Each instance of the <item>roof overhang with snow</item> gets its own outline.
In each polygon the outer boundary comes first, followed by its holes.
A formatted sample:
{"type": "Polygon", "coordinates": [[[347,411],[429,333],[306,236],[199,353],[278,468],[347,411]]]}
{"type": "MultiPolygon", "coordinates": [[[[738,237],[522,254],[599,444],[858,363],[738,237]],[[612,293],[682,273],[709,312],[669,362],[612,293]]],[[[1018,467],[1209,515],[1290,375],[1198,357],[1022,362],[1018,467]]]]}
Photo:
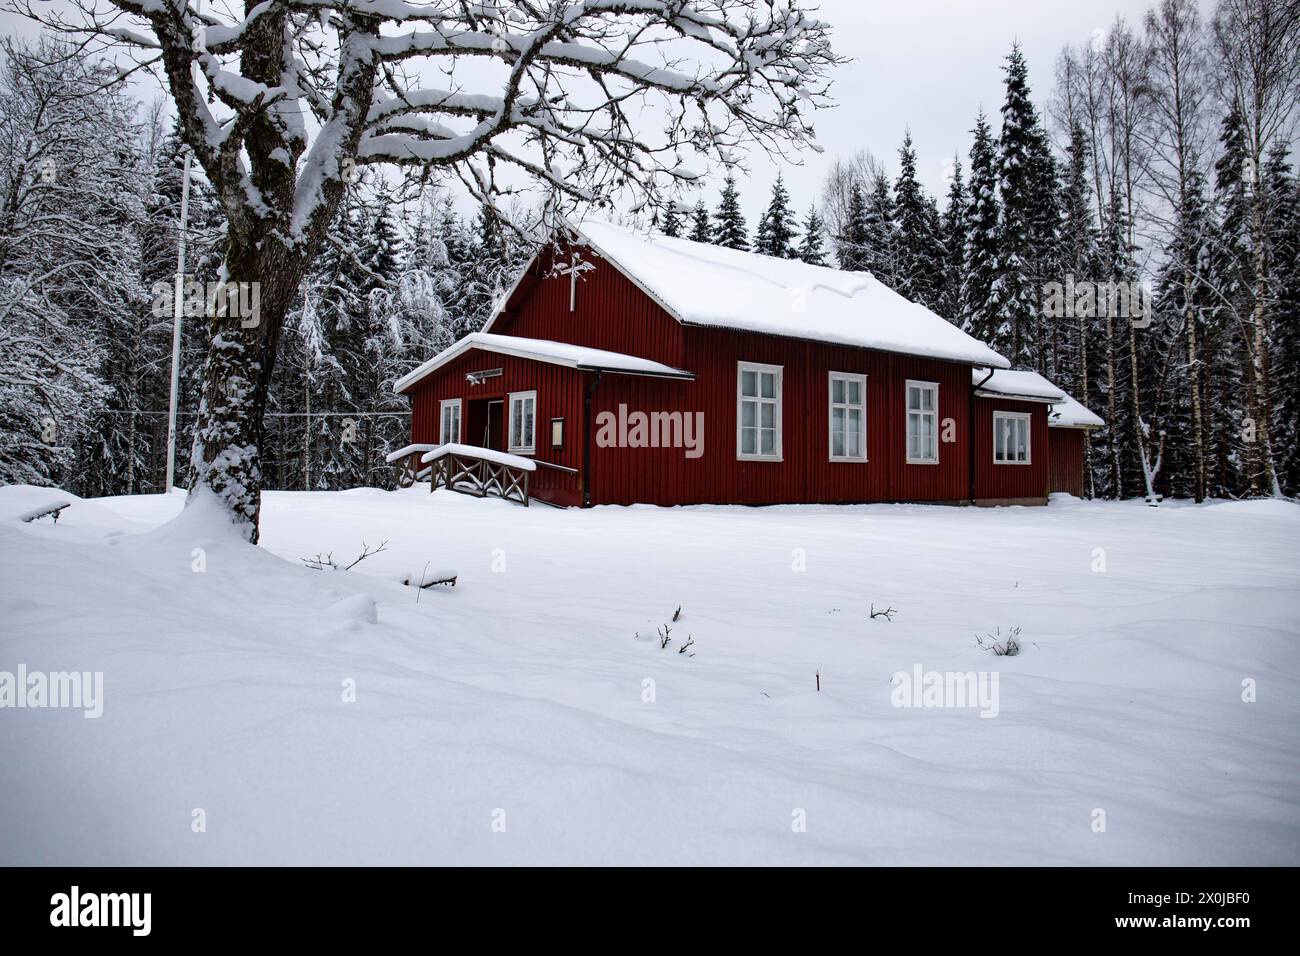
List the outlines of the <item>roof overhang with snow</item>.
{"type": "Polygon", "coordinates": [[[1064,401],[1054,405],[1049,415],[1048,427],[1059,428],[1069,428],[1091,430],[1104,427],[1104,420],[1067,394],[1064,401]]]}
{"type": "Polygon", "coordinates": [[[546,340],[480,332],[467,335],[395,382],[394,392],[403,393],[438,369],[473,349],[568,367],[581,370],[684,380],[694,380],[693,373],[650,360],[620,353],[546,340]]]}
{"type": "Polygon", "coordinates": [[[977,396],[1052,404],[1065,401],[1066,394],[1042,376],[1033,371],[980,368],[974,368],[972,372],[972,382],[977,396]]]}
{"type": "MultiPolygon", "coordinates": [[[[928,309],[903,297],[866,272],[851,272],[681,239],[646,235],[601,220],[589,219],[568,225],[570,240],[589,246],[682,325],[717,327],[1006,369],[1011,364],[996,351],[928,309]]],[[[508,309],[527,272],[534,267],[531,263],[497,305],[484,330],[491,330],[499,315],[508,309]]]]}
{"type": "Polygon", "coordinates": [[[1104,427],[1103,420],[1044,377],[1035,372],[1023,370],[993,370],[986,368],[974,368],[972,372],[972,382],[976,395],[980,397],[1043,403],[1051,406],[1048,416],[1049,427],[1088,429],[1104,427]]]}

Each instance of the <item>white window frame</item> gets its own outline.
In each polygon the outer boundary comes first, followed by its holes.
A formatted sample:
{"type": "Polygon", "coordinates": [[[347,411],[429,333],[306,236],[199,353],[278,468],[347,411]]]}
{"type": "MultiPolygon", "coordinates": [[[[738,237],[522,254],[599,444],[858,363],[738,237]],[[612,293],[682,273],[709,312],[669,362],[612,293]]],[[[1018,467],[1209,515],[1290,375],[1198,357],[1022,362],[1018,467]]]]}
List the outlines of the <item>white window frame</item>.
{"type": "Polygon", "coordinates": [[[1007,465],[1024,466],[1032,464],[1032,413],[994,410],[993,415],[993,434],[992,449],[993,461],[995,465],[1007,465]],[[1026,459],[1022,461],[998,458],[999,420],[1024,421],[1026,459]]]}
{"type": "Polygon", "coordinates": [[[460,443],[463,430],[463,408],[462,399],[441,400],[439,404],[439,444],[445,444],[449,442],[460,443]],[[446,417],[448,409],[455,409],[454,416],[456,428],[456,435],[450,439],[445,436],[446,417]]]}
{"type": "Polygon", "coordinates": [[[916,380],[905,380],[905,430],[905,455],[907,464],[932,465],[939,465],[939,383],[916,380]],[[914,458],[910,452],[910,424],[913,415],[932,416],[934,423],[932,431],[934,447],[934,457],[914,458]],[[910,392],[912,388],[930,389],[934,396],[932,411],[913,410],[910,405],[910,392]]]}
{"type": "MultiPolygon", "coordinates": [[[[783,460],[783,418],[782,414],[783,400],[783,366],[748,362],[737,362],[736,391],[736,460],[749,461],[770,461],[779,462],[783,460]],[[749,454],[742,451],[743,404],[747,401],[758,403],[759,407],[764,403],[774,404],[773,424],[774,430],[773,452],[766,454],[757,451],[749,454]],[[747,371],[773,374],[775,398],[771,399],[743,395],[743,373],[747,371]]],[[[756,449],[761,449],[761,426],[756,425],[756,449]]],[[[761,421],[761,413],[756,412],[755,423],[761,421]]]]}
{"type": "MultiPolygon", "coordinates": [[[[509,454],[535,454],[537,437],[537,390],[527,390],[508,393],[507,404],[507,441],[509,454]],[[532,399],[532,444],[526,445],[514,445],[514,424],[516,416],[516,401],[522,402],[528,399],[532,399]]],[[[524,435],[521,427],[521,440],[524,435]]]]}
{"type": "Polygon", "coordinates": [[[863,374],[831,371],[828,375],[828,418],[827,422],[828,452],[828,461],[835,462],[863,463],[867,461],[866,435],[867,431],[867,376],[863,374]],[[837,408],[845,409],[846,443],[847,448],[848,409],[860,408],[859,446],[861,450],[860,455],[835,455],[834,450],[834,413],[837,408]],[[850,381],[860,383],[861,404],[854,404],[847,401],[847,385],[850,381]],[[834,399],[834,385],[837,380],[846,382],[845,396],[846,401],[837,403],[834,399]]]}

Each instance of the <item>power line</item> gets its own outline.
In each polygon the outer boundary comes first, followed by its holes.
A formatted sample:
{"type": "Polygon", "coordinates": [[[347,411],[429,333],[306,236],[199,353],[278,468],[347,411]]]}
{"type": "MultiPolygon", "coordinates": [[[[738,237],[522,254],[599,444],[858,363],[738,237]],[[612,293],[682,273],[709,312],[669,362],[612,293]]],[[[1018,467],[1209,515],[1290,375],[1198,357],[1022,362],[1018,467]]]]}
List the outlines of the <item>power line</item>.
{"type": "MultiPolygon", "coordinates": [[[[410,416],[411,410],[404,411],[378,412],[343,411],[319,412],[266,412],[264,417],[377,417],[410,416]]],[[[170,412],[164,411],[142,410],[102,410],[97,414],[118,415],[159,416],[167,416],[170,412]]],[[[177,412],[178,416],[195,416],[198,412],[177,412]]]]}

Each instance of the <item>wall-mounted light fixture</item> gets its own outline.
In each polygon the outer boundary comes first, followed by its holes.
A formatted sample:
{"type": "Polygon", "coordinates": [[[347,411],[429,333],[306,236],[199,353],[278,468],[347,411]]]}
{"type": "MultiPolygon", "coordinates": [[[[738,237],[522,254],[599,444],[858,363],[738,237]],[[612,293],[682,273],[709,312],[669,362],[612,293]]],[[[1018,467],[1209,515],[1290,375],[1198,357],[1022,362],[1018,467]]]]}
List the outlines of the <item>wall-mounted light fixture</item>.
{"type": "Polygon", "coordinates": [[[554,449],[559,449],[563,447],[564,418],[552,418],[550,423],[551,427],[551,447],[554,449]]]}

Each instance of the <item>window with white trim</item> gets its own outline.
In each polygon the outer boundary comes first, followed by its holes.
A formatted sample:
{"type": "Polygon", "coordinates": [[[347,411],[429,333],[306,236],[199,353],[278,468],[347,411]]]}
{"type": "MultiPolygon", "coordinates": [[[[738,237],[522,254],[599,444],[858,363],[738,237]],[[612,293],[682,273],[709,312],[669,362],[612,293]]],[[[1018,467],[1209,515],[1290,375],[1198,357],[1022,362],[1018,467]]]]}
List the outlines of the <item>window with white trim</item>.
{"type": "Polygon", "coordinates": [[[865,433],[866,425],[866,376],[858,374],[829,372],[829,457],[831,461],[866,461],[865,433]]]}
{"type": "Polygon", "coordinates": [[[993,415],[993,438],[994,462],[998,464],[1025,464],[1031,464],[1030,431],[1031,414],[1027,413],[995,411],[993,415]]]}
{"type": "Polygon", "coordinates": [[[737,458],[743,460],[782,460],[782,367],[778,366],[739,362],[738,367],[737,400],[737,458]]]}
{"type": "Polygon", "coordinates": [[[537,394],[535,390],[509,393],[508,418],[509,453],[535,453],[536,399],[537,394]]]}
{"type": "Polygon", "coordinates": [[[462,399],[453,399],[440,401],[440,421],[439,444],[460,443],[462,399]]]}
{"type": "Polygon", "coordinates": [[[907,380],[906,385],[907,417],[906,426],[907,451],[906,462],[912,464],[937,464],[939,460],[938,451],[938,383],[907,380]]]}

